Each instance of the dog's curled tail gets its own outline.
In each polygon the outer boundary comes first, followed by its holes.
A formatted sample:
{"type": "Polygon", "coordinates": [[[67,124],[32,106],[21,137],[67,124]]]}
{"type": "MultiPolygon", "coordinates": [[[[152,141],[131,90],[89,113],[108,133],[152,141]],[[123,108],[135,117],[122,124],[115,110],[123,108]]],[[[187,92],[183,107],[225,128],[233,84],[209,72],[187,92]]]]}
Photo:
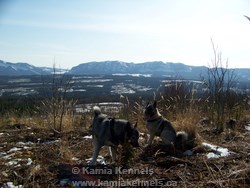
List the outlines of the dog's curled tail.
{"type": "Polygon", "coordinates": [[[93,109],[94,115],[97,116],[101,114],[101,110],[98,106],[94,106],[93,109]]]}
{"type": "Polygon", "coordinates": [[[184,131],[180,131],[176,133],[176,136],[177,140],[187,141],[188,139],[188,133],[184,131]]]}
{"type": "Polygon", "coordinates": [[[176,148],[180,149],[184,149],[185,146],[187,141],[188,141],[188,133],[184,131],[180,131],[176,133],[176,140],[175,144],[176,148]]]}

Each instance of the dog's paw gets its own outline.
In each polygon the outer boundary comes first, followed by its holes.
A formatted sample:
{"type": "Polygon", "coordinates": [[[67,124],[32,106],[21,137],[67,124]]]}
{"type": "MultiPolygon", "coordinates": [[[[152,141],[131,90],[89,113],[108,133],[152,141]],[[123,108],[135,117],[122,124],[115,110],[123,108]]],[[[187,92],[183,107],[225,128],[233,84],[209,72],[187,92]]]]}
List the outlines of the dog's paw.
{"type": "Polygon", "coordinates": [[[93,166],[94,164],[94,162],[92,161],[87,161],[87,166],[93,166]]]}

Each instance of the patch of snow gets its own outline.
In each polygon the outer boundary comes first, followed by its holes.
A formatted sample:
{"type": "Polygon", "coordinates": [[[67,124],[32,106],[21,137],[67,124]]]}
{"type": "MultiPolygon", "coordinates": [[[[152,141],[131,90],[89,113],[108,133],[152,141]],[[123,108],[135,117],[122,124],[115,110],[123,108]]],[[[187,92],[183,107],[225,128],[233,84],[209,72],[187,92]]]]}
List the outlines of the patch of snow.
{"type": "Polygon", "coordinates": [[[245,129],[248,131],[250,131],[250,124],[249,124],[245,126],[245,129]]]}
{"type": "Polygon", "coordinates": [[[112,88],[111,93],[122,94],[132,94],[137,93],[132,89],[127,87],[122,83],[118,84],[117,84],[111,87],[112,88]]]}
{"type": "MultiPolygon", "coordinates": [[[[106,163],[104,157],[100,155],[99,154],[96,161],[98,164],[105,165],[106,165],[106,163]]],[[[89,163],[92,159],[93,158],[89,158],[87,159],[86,160],[88,164],[89,164],[89,163]]]]}
{"type": "Polygon", "coordinates": [[[14,147],[12,148],[8,151],[7,152],[7,153],[11,153],[16,152],[22,150],[21,148],[14,147]]]}
{"type": "Polygon", "coordinates": [[[19,146],[24,146],[25,144],[26,143],[19,141],[21,142],[17,142],[16,145],[19,146]]]}
{"type": "Polygon", "coordinates": [[[99,79],[104,77],[98,76],[74,76],[73,75],[72,80],[83,79],[99,79]]]}
{"type": "Polygon", "coordinates": [[[7,153],[5,152],[0,152],[0,157],[7,155],[7,153]]]}
{"type": "Polygon", "coordinates": [[[114,76],[126,76],[139,77],[152,77],[152,75],[150,74],[128,74],[130,73],[126,74],[120,73],[111,74],[114,76]]]}
{"type": "Polygon", "coordinates": [[[210,158],[208,159],[213,158],[219,158],[220,156],[212,152],[210,152],[207,154],[207,158],[210,158]]]}
{"type": "Polygon", "coordinates": [[[31,82],[31,79],[27,78],[28,79],[24,78],[22,79],[12,79],[7,82],[10,83],[18,83],[31,82]]]}
{"type": "Polygon", "coordinates": [[[110,82],[114,80],[112,79],[87,79],[85,80],[76,80],[69,82],[72,83],[99,83],[97,82],[101,83],[106,82],[110,82]]]}
{"type": "Polygon", "coordinates": [[[13,154],[3,156],[2,159],[6,160],[11,159],[14,154],[12,153],[13,154]]]}
{"type": "MultiPolygon", "coordinates": [[[[18,158],[16,159],[14,159],[5,163],[6,166],[10,166],[19,167],[22,165],[17,163],[20,163],[18,162],[24,161],[26,160],[18,158]]],[[[29,166],[33,163],[32,159],[30,158],[28,158],[27,161],[26,165],[29,166]]],[[[5,158],[7,161],[7,159],[11,159],[11,157],[10,157],[4,156],[6,157],[2,157],[5,158]]]]}
{"type": "Polygon", "coordinates": [[[19,159],[15,159],[4,164],[8,166],[13,166],[18,164],[18,162],[19,162],[23,159],[17,158],[19,159]]]}
{"type": "Polygon", "coordinates": [[[31,147],[25,146],[24,145],[23,149],[26,150],[30,148],[31,147]]]}
{"type": "Polygon", "coordinates": [[[67,92],[84,92],[88,91],[85,89],[72,89],[69,91],[67,89],[67,92]]]}
{"type": "Polygon", "coordinates": [[[7,182],[6,184],[7,188],[22,188],[24,186],[20,185],[15,186],[13,182],[7,182]]]}
{"type": "Polygon", "coordinates": [[[28,158],[27,160],[27,164],[26,165],[30,166],[32,163],[33,162],[31,158],[28,158]]]}
{"type": "Polygon", "coordinates": [[[29,141],[27,142],[17,142],[16,145],[20,147],[30,145],[28,146],[35,144],[33,142],[29,141]]]}
{"type": "Polygon", "coordinates": [[[103,85],[87,85],[87,87],[102,88],[105,86],[103,85]]]}
{"type": "Polygon", "coordinates": [[[209,158],[216,158],[229,156],[230,154],[229,150],[226,148],[221,147],[214,145],[206,143],[202,143],[202,144],[206,149],[214,151],[207,154],[208,159],[209,158]]]}
{"type": "Polygon", "coordinates": [[[79,161],[80,159],[76,157],[72,157],[72,161],[79,161]]]}
{"type": "Polygon", "coordinates": [[[92,135],[87,135],[82,138],[87,140],[88,139],[92,139],[93,138],[92,135]]]}
{"type": "Polygon", "coordinates": [[[40,144],[52,144],[60,142],[60,139],[57,140],[49,141],[47,141],[40,144]]]}

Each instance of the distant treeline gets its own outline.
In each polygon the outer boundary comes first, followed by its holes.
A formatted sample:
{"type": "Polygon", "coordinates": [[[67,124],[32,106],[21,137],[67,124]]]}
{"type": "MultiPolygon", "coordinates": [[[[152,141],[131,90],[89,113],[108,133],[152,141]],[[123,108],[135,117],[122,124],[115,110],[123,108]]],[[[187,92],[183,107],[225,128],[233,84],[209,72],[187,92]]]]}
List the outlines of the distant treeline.
{"type": "MultiPolygon", "coordinates": [[[[39,115],[39,108],[44,100],[46,100],[46,97],[32,96],[7,96],[3,97],[4,96],[0,97],[0,116],[8,115],[8,114],[12,115],[13,114],[17,116],[30,115],[28,116],[39,115]]],[[[121,96],[117,94],[118,95],[102,95],[84,96],[78,95],[70,96],[70,95],[66,97],[66,100],[73,100],[77,101],[77,104],[88,104],[92,103],[93,104],[103,102],[118,102],[125,99],[121,99],[121,96]]],[[[136,101],[143,98],[144,99],[149,101],[152,97],[154,95],[147,93],[146,92],[143,96],[141,95],[133,94],[123,95],[126,97],[131,101],[136,101]]]]}
{"type": "MultiPolygon", "coordinates": [[[[205,92],[201,81],[186,80],[166,78],[146,77],[121,76],[103,75],[83,76],[61,75],[52,75],[48,76],[39,76],[1,77],[0,82],[0,115],[5,115],[11,113],[21,116],[24,114],[33,115],[39,113],[39,107],[44,100],[54,97],[77,101],[77,104],[95,103],[104,102],[122,102],[126,97],[131,101],[152,101],[153,99],[172,100],[176,97],[180,98],[183,94],[183,99],[190,101],[190,99],[194,101],[199,99],[206,100],[205,92]],[[136,91],[136,93],[120,93],[111,92],[114,87],[112,86],[123,85],[129,88],[131,84],[140,87],[151,88],[153,89],[146,91],[136,91]],[[16,88],[23,88],[27,91],[33,90],[38,92],[36,94],[18,95],[11,93],[12,89],[14,92],[16,88]],[[92,87],[96,85],[103,85],[103,87],[92,87]],[[71,88],[74,92],[65,92],[71,88]],[[77,91],[77,89],[84,89],[87,91],[77,91]],[[102,82],[102,79],[111,81],[106,82],[102,82]],[[177,94],[176,88],[179,90],[177,94]]],[[[239,82],[237,85],[237,90],[232,90],[232,94],[230,94],[230,101],[234,101],[236,103],[246,98],[250,90],[250,82],[239,82]]]]}

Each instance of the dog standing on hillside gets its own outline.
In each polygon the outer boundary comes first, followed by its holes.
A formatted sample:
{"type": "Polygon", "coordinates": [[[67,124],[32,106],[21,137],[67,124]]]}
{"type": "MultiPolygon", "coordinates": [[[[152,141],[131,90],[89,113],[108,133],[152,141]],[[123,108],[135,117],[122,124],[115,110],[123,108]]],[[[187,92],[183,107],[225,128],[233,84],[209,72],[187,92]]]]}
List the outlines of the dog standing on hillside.
{"type": "Polygon", "coordinates": [[[89,165],[94,165],[98,156],[100,150],[102,146],[109,146],[110,151],[112,158],[112,162],[114,163],[116,159],[116,150],[118,146],[118,145],[122,145],[126,143],[130,143],[133,147],[139,147],[138,139],[139,137],[139,133],[137,129],[137,122],[133,128],[129,122],[129,121],[123,119],[119,119],[111,118],[106,115],[102,113],[99,107],[95,106],[93,109],[94,113],[94,118],[92,124],[92,132],[94,147],[94,151],[92,156],[92,160],[89,163],[89,165]]]}
{"type": "Polygon", "coordinates": [[[144,119],[146,122],[146,127],[149,132],[150,136],[148,140],[147,145],[151,145],[155,136],[159,136],[162,140],[165,145],[172,145],[178,148],[183,146],[183,143],[188,140],[188,135],[187,133],[183,131],[177,132],[176,131],[170,122],[162,116],[159,112],[157,108],[157,103],[155,100],[153,104],[147,104],[143,114],[144,114],[144,119]]]}

